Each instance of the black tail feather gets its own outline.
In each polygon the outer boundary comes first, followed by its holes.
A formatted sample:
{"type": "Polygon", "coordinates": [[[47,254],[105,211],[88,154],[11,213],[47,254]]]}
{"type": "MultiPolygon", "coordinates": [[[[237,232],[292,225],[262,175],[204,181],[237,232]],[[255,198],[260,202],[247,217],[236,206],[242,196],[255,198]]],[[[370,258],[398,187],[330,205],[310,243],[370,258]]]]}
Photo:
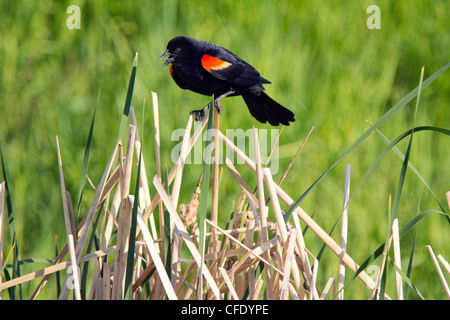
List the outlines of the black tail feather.
{"type": "Polygon", "coordinates": [[[262,91],[261,90],[259,95],[256,95],[249,92],[242,95],[243,98],[249,110],[253,117],[262,123],[269,122],[273,126],[277,126],[281,124],[289,126],[291,122],[295,122],[295,116],[293,112],[279,104],[262,91]]]}

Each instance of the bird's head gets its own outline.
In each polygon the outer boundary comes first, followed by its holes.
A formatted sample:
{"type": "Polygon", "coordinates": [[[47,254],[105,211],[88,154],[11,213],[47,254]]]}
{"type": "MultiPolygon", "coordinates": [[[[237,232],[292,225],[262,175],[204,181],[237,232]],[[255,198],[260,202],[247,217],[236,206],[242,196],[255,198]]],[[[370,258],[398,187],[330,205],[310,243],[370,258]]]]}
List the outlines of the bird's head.
{"type": "Polygon", "coordinates": [[[163,64],[162,68],[169,64],[176,62],[176,61],[188,56],[191,52],[194,47],[193,44],[196,40],[190,37],[184,36],[177,36],[169,41],[167,45],[166,51],[159,57],[158,61],[167,56],[169,57],[163,64]]]}

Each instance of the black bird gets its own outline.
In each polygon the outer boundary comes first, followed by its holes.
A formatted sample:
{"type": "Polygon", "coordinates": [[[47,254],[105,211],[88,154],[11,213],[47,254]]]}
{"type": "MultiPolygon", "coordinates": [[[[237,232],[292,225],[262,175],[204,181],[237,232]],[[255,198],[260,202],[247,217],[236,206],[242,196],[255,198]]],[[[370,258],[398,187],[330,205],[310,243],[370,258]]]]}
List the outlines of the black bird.
{"type": "MultiPolygon", "coordinates": [[[[230,51],[213,43],[197,40],[191,37],[183,36],[178,36],[169,41],[166,50],[159,59],[168,56],[163,66],[170,64],[170,73],[173,79],[180,88],[188,89],[197,93],[210,96],[214,94],[214,104],[220,114],[222,109],[219,102],[223,97],[241,95],[253,117],[263,123],[269,122],[272,126],[287,125],[295,121],[295,114],[269,97],[264,91],[263,84],[271,83],[260,75],[255,68],[230,51]]],[[[200,110],[195,110],[191,112],[198,119],[204,118],[204,111],[209,105],[200,110]]]]}

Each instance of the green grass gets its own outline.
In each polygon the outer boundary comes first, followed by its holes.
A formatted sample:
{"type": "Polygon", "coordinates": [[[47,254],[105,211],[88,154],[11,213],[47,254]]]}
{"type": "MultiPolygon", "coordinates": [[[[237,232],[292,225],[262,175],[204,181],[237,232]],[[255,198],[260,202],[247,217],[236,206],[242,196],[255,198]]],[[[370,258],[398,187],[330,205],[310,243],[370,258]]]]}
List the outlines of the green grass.
{"type": "MultiPolygon", "coordinates": [[[[142,118],[142,101],[153,91],[158,92],[160,108],[162,164],[171,166],[170,151],[179,141],[170,141],[171,131],[185,126],[190,111],[206,104],[209,98],[179,89],[156,60],[164,51],[168,41],[175,35],[184,34],[225,46],[255,66],[263,76],[273,83],[265,88],[272,97],[295,112],[297,121],[283,130],[280,152],[280,176],[311,127],[315,128],[282,186],[296,201],[369,127],[365,120],[375,123],[388,110],[419,85],[420,69],[425,66],[424,80],[448,63],[450,5],[448,1],[380,1],[381,30],[366,29],[366,9],[373,1],[156,1],[152,2],[70,1],[29,1],[1,2],[0,7],[0,97],[0,140],[7,172],[20,258],[54,259],[55,235],[59,238],[59,248],[66,242],[54,136],[59,137],[67,187],[76,209],[85,152],[93,113],[98,101],[95,117],[95,129],[90,148],[88,174],[95,185],[99,181],[117,138],[117,128],[127,95],[127,87],[135,53],[139,52],[139,64],[132,101],[138,119],[142,118]],[[66,29],[66,7],[75,3],[81,7],[81,30],[66,29]]],[[[367,139],[331,169],[303,200],[301,207],[329,232],[342,211],[345,164],[352,163],[351,191],[365,178],[350,204],[348,252],[361,263],[384,242],[389,223],[389,195],[395,196],[404,160],[390,150],[366,177],[370,167],[388,144],[374,131],[367,139]]],[[[450,190],[448,136],[431,130],[414,132],[409,158],[421,177],[407,169],[396,212],[401,228],[419,213],[431,210],[442,210],[438,202],[449,212],[444,193],[450,190]]],[[[411,279],[426,299],[441,299],[446,296],[425,246],[429,244],[449,261],[450,243],[449,225],[442,215],[430,214],[418,222],[411,279]]],[[[450,76],[448,70],[422,92],[416,115],[414,99],[378,129],[390,142],[410,129],[415,117],[415,125],[449,128],[450,76]]],[[[224,111],[220,120],[220,128],[270,128],[253,121],[241,98],[230,98],[223,101],[224,111]]],[[[222,176],[219,216],[223,224],[229,220],[232,200],[237,200],[240,192],[230,174],[226,170],[222,176]]],[[[337,259],[325,248],[318,275],[336,275],[337,259]]],[[[194,190],[202,165],[193,165],[184,171],[185,190],[194,190]]],[[[402,238],[403,265],[407,265],[414,235],[411,231],[402,238]]],[[[317,255],[323,243],[309,230],[304,237],[309,249],[317,255]]],[[[365,297],[366,289],[359,285],[346,288],[346,299],[365,297]]],[[[153,136],[151,112],[144,112],[142,135],[153,136]]],[[[95,192],[86,184],[81,203],[82,212],[86,211],[95,192]]],[[[155,159],[153,140],[144,138],[143,154],[145,159],[155,159]]],[[[21,264],[21,274],[40,268],[42,264],[21,264]]],[[[407,154],[409,137],[395,145],[403,155],[407,154]]],[[[51,287],[44,289],[42,297],[54,298],[56,290],[51,287]]],[[[4,250],[6,256],[12,246],[7,229],[4,250]]],[[[179,203],[189,203],[191,193],[180,194],[179,203]]],[[[245,178],[252,189],[257,183],[249,172],[245,178]]],[[[150,179],[155,173],[155,168],[147,161],[147,172],[150,179]]],[[[29,288],[23,285],[23,297],[27,296],[29,288]]],[[[410,289],[408,298],[419,297],[410,289]]],[[[323,285],[329,279],[317,279],[323,285]]],[[[339,239],[337,231],[332,236],[339,239]]]]}

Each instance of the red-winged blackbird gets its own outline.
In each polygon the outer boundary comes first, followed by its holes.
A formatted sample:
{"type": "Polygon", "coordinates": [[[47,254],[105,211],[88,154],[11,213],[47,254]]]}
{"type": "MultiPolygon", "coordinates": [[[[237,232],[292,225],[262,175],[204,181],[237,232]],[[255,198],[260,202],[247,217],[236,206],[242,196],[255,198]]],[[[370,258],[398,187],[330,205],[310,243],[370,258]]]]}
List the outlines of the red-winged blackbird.
{"type": "MultiPolygon", "coordinates": [[[[262,77],[256,69],[230,51],[215,44],[185,36],[178,36],[169,41],[166,51],[159,59],[168,56],[163,66],[170,64],[170,73],[173,79],[180,88],[188,89],[197,93],[210,96],[214,94],[214,106],[221,112],[220,100],[227,96],[242,96],[252,116],[262,123],[268,122],[274,126],[281,124],[287,125],[295,120],[295,114],[270,98],[264,91],[263,83],[271,83],[262,77]]],[[[204,117],[204,111],[209,105],[200,110],[195,110],[191,112],[197,119],[204,117]]]]}

